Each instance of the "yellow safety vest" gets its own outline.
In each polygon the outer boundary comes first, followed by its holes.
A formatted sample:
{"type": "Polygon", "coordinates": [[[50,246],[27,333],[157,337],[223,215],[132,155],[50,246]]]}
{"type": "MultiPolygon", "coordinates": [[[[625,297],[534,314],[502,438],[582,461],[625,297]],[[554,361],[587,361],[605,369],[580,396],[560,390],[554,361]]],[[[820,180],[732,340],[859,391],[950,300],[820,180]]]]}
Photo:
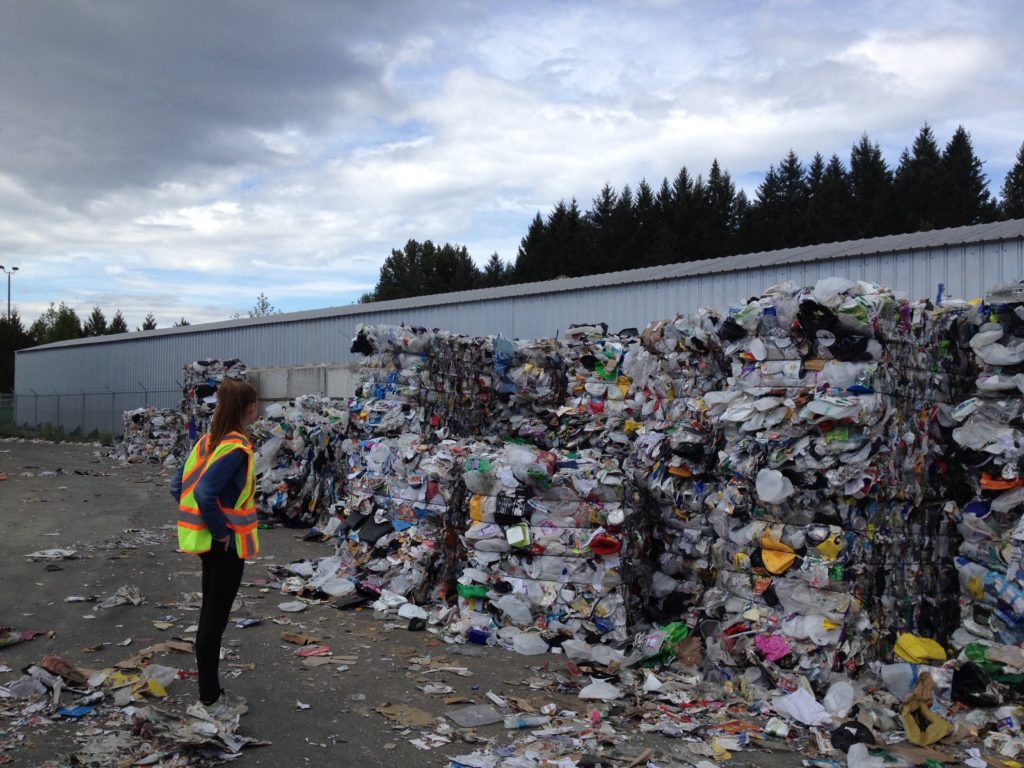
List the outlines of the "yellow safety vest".
{"type": "Polygon", "coordinates": [[[233,508],[226,508],[218,501],[218,506],[225,516],[228,528],[234,531],[236,551],[242,559],[253,557],[259,553],[258,524],[254,496],[255,482],[254,467],[251,444],[245,436],[237,432],[231,432],[210,452],[210,434],[205,434],[192,449],[183,468],[177,530],[179,547],[183,552],[197,554],[209,551],[212,545],[212,535],[203,520],[194,495],[195,489],[206,470],[215,462],[235,450],[243,450],[247,458],[247,470],[245,483],[233,508]]]}

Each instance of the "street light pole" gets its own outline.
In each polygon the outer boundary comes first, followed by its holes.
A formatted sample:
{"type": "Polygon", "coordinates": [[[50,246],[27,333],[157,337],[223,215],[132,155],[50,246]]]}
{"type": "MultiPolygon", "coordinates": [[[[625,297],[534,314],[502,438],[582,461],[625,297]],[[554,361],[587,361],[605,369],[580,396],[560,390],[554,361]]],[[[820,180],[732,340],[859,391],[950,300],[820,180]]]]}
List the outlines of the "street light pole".
{"type": "Polygon", "coordinates": [[[0,265],[0,271],[3,271],[7,276],[7,318],[8,324],[11,320],[11,277],[13,273],[18,271],[20,267],[14,266],[9,270],[4,267],[4,265],[0,265]]]}

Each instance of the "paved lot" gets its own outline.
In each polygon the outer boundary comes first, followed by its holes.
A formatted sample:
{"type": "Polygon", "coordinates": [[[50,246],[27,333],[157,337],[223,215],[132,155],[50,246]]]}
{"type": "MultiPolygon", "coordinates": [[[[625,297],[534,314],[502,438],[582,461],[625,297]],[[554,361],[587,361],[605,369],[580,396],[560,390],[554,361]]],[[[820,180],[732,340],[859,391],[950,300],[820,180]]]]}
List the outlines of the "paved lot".
{"type": "MultiPolygon", "coordinates": [[[[19,677],[21,669],[51,654],[91,669],[107,667],[146,646],[180,636],[198,615],[175,604],[199,588],[198,560],[175,552],[173,503],[165,487],[169,472],[154,466],[123,467],[94,455],[97,447],[0,441],[0,469],[9,479],[0,482],[0,626],[51,631],[55,634],[0,650],[0,662],[14,671],[0,674],[0,685],[19,677]],[[139,587],[147,603],[100,610],[96,603],[64,602],[70,595],[108,597],[125,584],[139,587]],[[47,563],[28,561],[25,554],[53,547],[75,548],[83,558],[56,563],[60,570],[48,570],[47,563]],[[161,632],[152,622],[167,615],[177,617],[173,627],[161,632]],[[102,643],[110,643],[94,653],[84,652],[102,643]],[[131,646],[117,646],[130,637],[131,646]]],[[[241,609],[234,615],[265,619],[262,624],[241,630],[229,625],[224,644],[238,653],[237,666],[225,686],[248,699],[252,711],[242,721],[241,733],[273,742],[272,746],[247,749],[237,763],[245,765],[445,766],[445,756],[472,752],[473,745],[458,742],[425,752],[408,743],[417,735],[396,729],[374,709],[386,703],[407,703],[439,716],[446,708],[441,697],[418,690],[427,682],[445,682],[458,694],[483,702],[487,690],[580,709],[581,702],[572,695],[530,690],[524,679],[565,669],[562,656],[527,657],[488,648],[440,645],[434,637],[374,618],[370,612],[344,612],[322,604],[288,616],[276,608],[286,597],[257,583],[267,577],[266,563],[329,555],[329,545],[302,542],[293,530],[262,531],[264,551],[260,562],[246,566],[241,609]],[[335,653],[330,664],[307,668],[281,636],[283,630],[320,635],[335,653]],[[428,657],[471,670],[472,675],[410,671],[411,658],[428,657]],[[291,618],[293,626],[275,625],[273,618],[291,618]]],[[[105,726],[102,715],[80,721],[17,727],[0,717],[0,764],[7,756],[15,766],[65,765],[91,730],[105,726]]],[[[790,753],[738,752],[728,765],[798,765],[797,756],[790,753]]],[[[636,749],[649,745],[656,755],[682,755],[685,741],[633,733],[636,749]]],[[[181,710],[194,699],[194,683],[179,680],[170,686],[168,707],[181,710]]],[[[191,656],[168,654],[155,661],[194,670],[191,656]]],[[[480,734],[507,743],[502,725],[478,729],[480,734]]]]}

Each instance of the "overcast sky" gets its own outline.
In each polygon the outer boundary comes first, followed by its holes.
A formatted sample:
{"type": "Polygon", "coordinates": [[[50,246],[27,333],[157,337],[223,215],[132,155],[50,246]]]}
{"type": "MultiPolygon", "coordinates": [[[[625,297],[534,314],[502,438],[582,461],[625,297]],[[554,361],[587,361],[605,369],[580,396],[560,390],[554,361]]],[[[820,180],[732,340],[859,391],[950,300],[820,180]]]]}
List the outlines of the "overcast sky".
{"type": "Polygon", "coordinates": [[[715,157],[749,193],[791,147],[806,163],[816,151],[845,158],[863,131],[880,144],[891,166],[926,121],[944,145],[959,123],[967,128],[996,193],[1024,138],[1024,25],[1018,2],[799,2],[624,0],[605,2],[339,2],[9,0],[0,9],[0,263],[21,268],[12,281],[13,300],[28,325],[52,301],[65,300],[84,316],[96,304],[110,317],[120,307],[133,329],[152,310],[162,328],[183,315],[193,323],[224,319],[250,308],[261,291],[285,311],[349,304],[374,286],[383,258],[410,238],[465,244],[479,265],[494,252],[511,261],[533,215],[575,196],[585,210],[604,183],[620,186],[674,176],[682,165],[704,174],[715,157]]]}

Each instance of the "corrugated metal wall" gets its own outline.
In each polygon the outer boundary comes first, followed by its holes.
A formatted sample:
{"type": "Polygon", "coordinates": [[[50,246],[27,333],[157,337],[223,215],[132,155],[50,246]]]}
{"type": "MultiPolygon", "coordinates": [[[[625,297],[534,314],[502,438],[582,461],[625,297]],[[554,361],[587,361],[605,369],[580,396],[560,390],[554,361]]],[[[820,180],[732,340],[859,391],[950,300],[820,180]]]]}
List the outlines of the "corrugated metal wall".
{"type": "Polygon", "coordinates": [[[179,404],[183,364],[203,358],[241,358],[249,367],[258,368],[356,361],[347,349],[356,327],[362,323],[411,324],[479,335],[502,334],[523,339],[552,336],[574,323],[604,321],[614,331],[706,307],[726,308],[760,294],[766,287],[789,279],[800,285],[813,285],[818,279],[834,275],[880,283],[912,297],[934,296],[939,282],[945,283],[947,295],[973,299],[997,284],[1024,278],[1024,240],[1014,239],[790,264],[770,265],[736,271],[642,283],[628,283],[555,294],[516,296],[469,303],[449,303],[413,309],[359,312],[324,318],[294,320],[228,328],[197,329],[150,337],[136,333],[125,340],[19,351],[16,363],[17,423],[62,424],[68,432],[76,428],[120,431],[121,412],[145,404],[171,408],[179,404]]]}

